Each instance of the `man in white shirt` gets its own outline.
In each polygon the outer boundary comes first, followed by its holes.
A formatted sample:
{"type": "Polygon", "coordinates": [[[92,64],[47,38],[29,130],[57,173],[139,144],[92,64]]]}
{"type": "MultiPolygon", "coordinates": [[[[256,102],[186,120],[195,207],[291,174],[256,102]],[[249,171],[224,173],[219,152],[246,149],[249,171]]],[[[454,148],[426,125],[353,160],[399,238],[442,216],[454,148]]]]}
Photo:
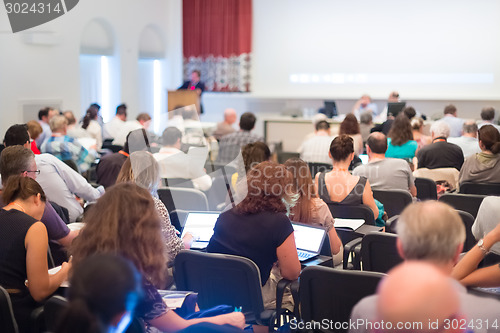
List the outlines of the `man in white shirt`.
{"type": "Polygon", "coordinates": [[[500,126],[494,123],[495,119],[495,109],[492,107],[484,107],[481,111],[481,123],[480,121],[478,125],[480,129],[483,125],[488,125],[486,124],[493,125],[500,133],[500,126]]]}
{"type": "Polygon", "coordinates": [[[120,104],[117,108],[115,117],[110,121],[104,125],[103,130],[103,140],[110,139],[114,139],[119,134],[121,130],[124,126],[127,119],[127,106],[124,104],[120,104]]]}
{"type": "MultiPolygon", "coordinates": [[[[461,219],[457,212],[450,206],[441,202],[433,201],[426,201],[413,204],[404,209],[398,220],[397,227],[398,240],[397,247],[400,256],[407,261],[422,261],[433,266],[449,277],[459,295],[460,307],[461,314],[465,316],[467,323],[471,321],[492,322],[500,318],[500,302],[494,299],[475,296],[467,293],[467,289],[451,277],[452,269],[458,261],[466,237],[465,228],[461,219]]],[[[377,313],[377,305],[380,300],[378,294],[363,298],[353,309],[351,315],[351,321],[375,322],[379,319],[377,313]]],[[[490,325],[489,327],[476,325],[474,332],[497,332],[498,330],[490,325]]],[[[363,333],[370,331],[365,324],[349,331],[363,333]]]]}
{"type": "Polygon", "coordinates": [[[457,117],[457,109],[454,105],[450,104],[451,105],[446,106],[444,110],[444,117],[440,120],[448,124],[450,128],[450,133],[449,137],[460,137],[462,133],[462,128],[464,121],[463,119],[457,117]]]}
{"type": "Polygon", "coordinates": [[[146,130],[148,129],[151,122],[151,116],[146,113],[140,113],[135,120],[125,122],[118,132],[113,141],[113,145],[124,146],[126,139],[127,135],[131,132],[135,130],[143,128],[146,130]]]}
{"type": "Polygon", "coordinates": [[[307,162],[326,163],[331,163],[331,159],[328,155],[331,143],[334,138],[330,133],[330,124],[326,121],[323,120],[318,122],[315,127],[316,129],[314,136],[304,141],[299,149],[300,157],[303,160],[307,162]]]}
{"type": "Polygon", "coordinates": [[[160,172],[161,178],[171,179],[176,178],[187,179],[191,180],[195,188],[206,192],[212,185],[212,180],[210,176],[205,173],[204,164],[208,155],[208,147],[191,147],[186,155],[181,149],[182,132],[177,127],[169,127],[164,130],[162,137],[164,145],[157,154],[153,155],[158,162],[160,167],[160,172]]]}
{"type": "Polygon", "coordinates": [[[379,190],[390,190],[395,189],[406,190],[415,198],[417,193],[413,175],[408,163],[405,160],[396,158],[386,158],[385,153],[387,149],[387,138],[382,132],[374,132],[368,137],[366,147],[367,152],[369,159],[369,163],[364,165],[360,165],[353,170],[352,174],[356,176],[365,176],[369,181],[372,189],[379,190]]]}
{"type": "Polygon", "coordinates": [[[465,158],[476,153],[480,153],[481,151],[477,137],[478,131],[478,127],[475,121],[466,121],[463,125],[462,132],[462,136],[453,138],[448,138],[447,142],[455,144],[461,148],[463,152],[464,158],[465,158]]]}

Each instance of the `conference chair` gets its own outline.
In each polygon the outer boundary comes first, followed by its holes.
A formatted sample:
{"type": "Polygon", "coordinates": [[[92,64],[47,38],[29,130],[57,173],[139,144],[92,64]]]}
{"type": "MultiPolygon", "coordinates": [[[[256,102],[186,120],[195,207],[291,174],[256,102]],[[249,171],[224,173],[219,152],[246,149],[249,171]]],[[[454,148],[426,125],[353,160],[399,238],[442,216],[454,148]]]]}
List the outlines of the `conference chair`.
{"type": "Polygon", "coordinates": [[[175,257],[174,268],[174,277],[177,289],[198,292],[198,305],[202,310],[223,304],[237,307],[241,307],[247,322],[260,325],[269,326],[269,330],[272,331],[275,318],[280,318],[281,312],[281,302],[284,289],[290,281],[282,279],[278,285],[277,292],[276,310],[265,310],[262,295],[260,273],[258,266],[251,259],[232,255],[210,253],[188,250],[183,250],[175,257]]]}
{"type": "Polygon", "coordinates": [[[467,194],[488,195],[500,196],[500,183],[481,183],[465,182],[460,184],[459,193],[467,194]]]}
{"type": "Polygon", "coordinates": [[[289,152],[279,151],[281,152],[277,152],[277,155],[278,163],[283,164],[289,159],[294,158],[300,158],[300,153],[293,152],[289,152]]]}
{"type": "Polygon", "coordinates": [[[187,215],[189,212],[185,210],[177,209],[176,210],[170,211],[169,212],[169,216],[171,223],[178,231],[182,231],[184,227],[186,220],[187,215]]]}
{"type": "MultiPolygon", "coordinates": [[[[352,309],[362,298],[374,294],[380,281],[386,274],[374,272],[349,271],[320,266],[308,266],[302,272],[300,278],[299,296],[300,300],[301,315],[301,319],[306,322],[316,322],[320,323],[325,319],[338,323],[348,323],[352,309]]],[[[334,332],[346,332],[345,327],[340,327],[334,332]]]]}
{"type": "Polygon", "coordinates": [[[14,316],[12,305],[9,294],[4,288],[0,286],[0,331],[4,333],[18,333],[18,326],[14,316]]]}
{"type": "Polygon", "coordinates": [[[465,211],[459,210],[457,210],[461,218],[465,228],[466,234],[466,238],[464,242],[463,252],[467,252],[475,246],[477,242],[472,232],[472,226],[474,223],[475,218],[469,213],[465,211]]]}
{"type": "Polygon", "coordinates": [[[232,198],[234,202],[234,192],[231,181],[231,175],[223,175],[221,174],[216,176],[212,180],[212,185],[210,189],[206,192],[208,201],[209,201],[209,206],[211,210],[219,210],[223,207],[225,203],[229,204],[232,198]]]}
{"type": "Polygon", "coordinates": [[[319,172],[327,172],[332,170],[332,165],[328,163],[311,162],[307,162],[312,178],[314,179],[316,174],[319,172]]]}
{"type": "Polygon", "coordinates": [[[227,164],[208,161],[208,162],[205,163],[205,167],[207,174],[218,171],[219,170],[224,169],[230,179],[231,175],[237,172],[236,167],[227,164]]]}
{"type": "Polygon", "coordinates": [[[477,216],[477,214],[482,201],[486,196],[482,195],[465,194],[445,193],[438,200],[446,203],[450,205],[455,209],[465,211],[471,214],[475,219],[477,216]]]}
{"type": "Polygon", "coordinates": [[[420,177],[416,177],[415,180],[415,185],[417,189],[417,198],[421,200],[421,201],[426,200],[437,200],[437,189],[435,181],[431,179],[427,178],[420,177]]]}
{"type": "Polygon", "coordinates": [[[174,187],[191,188],[195,188],[191,179],[181,178],[162,178],[163,186],[168,187],[174,187]]]}
{"type": "Polygon", "coordinates": [[[390,233],[376,232],[372,232],[364,236],[361,242],[360,254],[363,271],[368,271],[386,273],[391,269],[403,261],[403,258],[399,255],[396,244],[398,237],[395,235],[390,233]]]}
{"type": "Polygon", "coordinates": [[[401,213],[405,207],[412,203],[412,196],[408,191],[395,189],[393,190],[373,190],[373,197],[379,201],[384,205],[384,209],[387,214],[389,218],[401,214],[401,213]]]}
{"type": "Polygon", "coordinates": [[[202,192],[196,189],[173,187],[167,187],[158,189],[158,195],[160,199],[165,205],[168,211],[173,211],[177,209],[192,211],[207,211],[209,207],[208,202],[206,195],[202,192]]]}

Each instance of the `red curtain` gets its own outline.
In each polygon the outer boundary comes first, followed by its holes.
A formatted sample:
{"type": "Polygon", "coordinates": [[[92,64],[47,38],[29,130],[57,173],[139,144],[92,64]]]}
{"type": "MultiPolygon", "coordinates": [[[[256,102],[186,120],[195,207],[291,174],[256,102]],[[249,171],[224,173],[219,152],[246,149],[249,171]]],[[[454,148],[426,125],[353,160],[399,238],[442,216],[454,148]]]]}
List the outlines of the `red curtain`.
{"type": "Polygon", "coordinates": [[[192,70],[197,69],[201,71],[202,76],[201,80],[205,83],[207,90],[216,91],[250,91],[250,74],[252,14],[252,0],[183,0],[183,42],[184,64],[184,76],[187,81],[192,70]]]}

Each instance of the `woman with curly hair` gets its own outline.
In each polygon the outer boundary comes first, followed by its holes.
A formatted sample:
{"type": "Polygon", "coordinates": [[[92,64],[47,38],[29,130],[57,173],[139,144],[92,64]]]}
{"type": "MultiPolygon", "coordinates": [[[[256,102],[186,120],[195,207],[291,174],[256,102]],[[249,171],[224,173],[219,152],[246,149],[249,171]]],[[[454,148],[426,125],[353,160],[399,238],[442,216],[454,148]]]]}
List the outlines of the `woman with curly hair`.
{"type": "Polygon", "coordinates": [[[356,117],[352,114],[347,114],[343,121],[341,122],[339,131],[339,135],[345,134],[349,136],[353,139],[354,143],[354,151],[356,155],[362,154],[364,149],[363,144],[363,139],[361,135],[359,122],[356,117]]]}
{"type": "MultiPolygon", "coordinates": [[[[298,195],[293,191],[293,176],[284,166],[273,162],[265,161],[251,168],[246,175],[248,192],[245,198],[235,207],[222,213],[219,217],[214,228],[214,233],[207,248],[207,252],[237,255],[251,259],[259,267],[262,286],[266,286],[264,290],[268,288],[273,289],[274,279],[270,279],[273,264],[279,261],[279,272],[283,278],[294,280],[298,278],[301,268],[295,243],[293,228],[287,214],[291,206],[295,204],[298,195]]],[[[271,307],[274,300],[272,293],[263,292],[265,307],[271,307]]]]}
{"type": "Polygon", "coordinates": [[[416,151],[418,147],[418,143],[414,139],[410,120],[404,113],[400,113],[395,119],[390,130],[388,134],[388,148],[385,155],[387,157],[406,159],[410,161],[415,157],[416,151]]]}
{"type": "Polygon", "coordinates": [[[142,275],[143,297],[137,306],[137,315],[147,323],[148,327],[152,326],[163,332],[175,332],[196,323],[203,322],[209,322],[217,324],[230,324],[242,328],[244,324],[244,316],[240,313],[232,313],[219,316],[199,319],[185,320],[167,307],[157,290],[165,286],[167,259],[164,253],[165,245],[161,234],[160,219],[149,191],[131,183],[120,183],[110,188],[106,192],[88,212],[84,220],[86,224],[79,236],[73,242],[69,252],[73,255],[73,263],[76,268],[84,259],[96,254],[119,254],[131,261],[142,275]]]}
{"type": "Polygon", "coordinates": [[[321,226],[327,230],[334,266],[342,263],[342,243],[335,230],[333,217],[329,208],[324,201],[317,196],[312,179],[308,164],[304,161],[298,158],[291,158],[286,161],[284,165],[292,174],[294,179],[294,190],[299,194],[299,198],[295,206],[291,207],[290,218],[292,221],[321,226]]]}

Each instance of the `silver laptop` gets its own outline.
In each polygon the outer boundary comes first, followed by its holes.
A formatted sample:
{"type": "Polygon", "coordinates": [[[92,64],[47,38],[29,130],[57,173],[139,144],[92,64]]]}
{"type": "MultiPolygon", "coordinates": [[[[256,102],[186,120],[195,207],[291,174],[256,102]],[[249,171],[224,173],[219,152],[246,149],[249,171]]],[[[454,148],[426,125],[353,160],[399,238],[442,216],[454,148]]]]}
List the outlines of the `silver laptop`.
{"type": "Polygon", "coordinates": [[[214,227],[217,220],[221,212],[189,212],[187,215],[184,227],[181,236],[182,239],[188,231],[194,236],[194,240],[191,246],[192,249],[202,249],[206,248],[214,232],[214,227]]]}
{"type": "Polygon", "coordinates": [[[292,225],[294,229],[295,241],[297,249],[298,255],[300,261],[305,261],[312,258],[318,256],[321,250],[324,241],[326,236],[326,231],[324,228],[300,223],[295,223],[295,221],[292,225]]]}

